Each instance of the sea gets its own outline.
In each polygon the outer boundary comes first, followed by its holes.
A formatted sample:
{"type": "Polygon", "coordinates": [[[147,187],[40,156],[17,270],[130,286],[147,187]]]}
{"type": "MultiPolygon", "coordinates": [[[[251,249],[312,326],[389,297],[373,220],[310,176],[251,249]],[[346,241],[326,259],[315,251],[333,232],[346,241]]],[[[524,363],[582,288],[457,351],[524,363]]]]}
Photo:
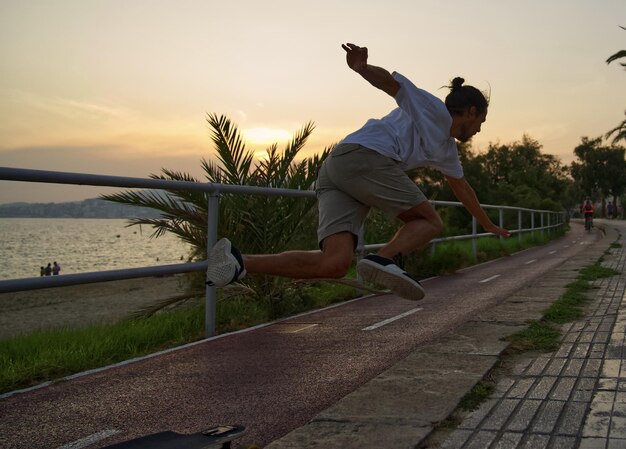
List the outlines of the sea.
{"type": "Polygon", "coordinates": [[[40,276],[40,267],[56,261],[61,267],[61,275],[66,274],[181,263],[187,260],[191,249],[190,245],[171,234],[167,233],[157,238],[150,238],[154,228],[144,225],[127,227],[128,220],[121,219],[9,218],[0,218],[0,280],[16,279],[40,276]]]}

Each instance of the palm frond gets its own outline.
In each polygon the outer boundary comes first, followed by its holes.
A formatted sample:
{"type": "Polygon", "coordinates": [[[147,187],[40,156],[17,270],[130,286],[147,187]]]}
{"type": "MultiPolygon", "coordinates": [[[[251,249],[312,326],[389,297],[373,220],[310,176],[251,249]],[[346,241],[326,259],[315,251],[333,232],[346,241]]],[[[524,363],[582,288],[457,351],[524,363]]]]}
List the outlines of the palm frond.
{"type": "Polygon", "coordinates": [[[311,122],[309,122],[297,132],[286,146],[278,162],[278,165],[275,172],[276,182],[279,187],[286,187],[287,181],[289,179],[290,167],[298,153],[302,148],[311,133],[314,126],[311,122]]]}
{"type": "Polygon", "coordinates": [[[223,173],[226,180],[232,184],[247,184],[247,181],[253,159],[253,153],[245,149],[245,145],[236,126],[232,124],[230,120],[223,115],[218,117],[216,114],[208,114],[207,120],[212,129],[212,139],[216,146],[218,158],[223,165],[223,173]]]}
{"type": "Polygon", "coordinates": [[[265,187],[281,187],[279,182],[276,181],[279,176],[279,162],[280,158],[278,154],[278,148],[276,142],[266,149],[266,157],[259,162],[252,174],[251,178],[253,184],[265,187]]]}
{"type": "Polygon", "coordinates": [[[162,168],[162,172],[167,176],[152,174],[149,177],[153,179],[159,179],[180,181],[191,182],[201,182],[195,178],[187,173],[170,170],[166,168],[162,168]]]}
{"type": "MultiPolygon", "coordinates": [[[[166,191],[175,196],[182,201],[193,204],[198,207],[201,207],[206,205],[205,197],[206,193],[198,190],[178,190],[168,189],[166,191]]],[[[167,176],[152,176],[156,179],[165,179],[189,182],[200,183],[200,181],[188,174],[180,172],[173,171],[163,168],[162,171],[167,176]]]]}
{"type": "MultiPolygon", "coordinates": [[[[131,314],[130,318],[148,317],[166,308],[180,305],[188,300],[203,298],[206,292],[199,290],[197,291],[164,299],[144,307],[138,309],[131,314]]],[[[251,288],[241,283],[235,283],[226,286],[220,289],[220,301],[225,301],[235,297],[252,296],[256,293],[251,288]]]]}
{"type": "MultiPolygon", "coordinates": [[[[606,61],[607,64],[609,64],[614,61],[621,58],[626,57],[626,50],[621,50],[616,53],[610,56],[606,61]]],[[[626,64],[624,63],[620,63],[620,65],[625,66],[626,66],[626,64]]]]}
{"type": "Polygon", "coordinates": [[[201,165],[206,174],[206,177],[209,182],[216,183],[223,183],[224,180],[223,173],[219,166],[215,163],[202,158],[201,161],[201,165]]]}
{"type": "Polygon", "coordinates": [[[160,300],[150,305],[136,310],[135,312],[131,313],[131,318],[148,317],[155,314],[159,311],[171,306],[180,304],[191,299],[202,297],[205,292],[199,291],[196,292],[182,295],[175,296],[161,300],[160,300]]]}
{"type": "Polygon", "coordinates": [[[626,141],[626,121],[625,119],[622,123],[615,128],[606,133],[605,137],[608,139],[609,138],[614,134],[612,141],[613,145],[622,140],[626,141]]]}

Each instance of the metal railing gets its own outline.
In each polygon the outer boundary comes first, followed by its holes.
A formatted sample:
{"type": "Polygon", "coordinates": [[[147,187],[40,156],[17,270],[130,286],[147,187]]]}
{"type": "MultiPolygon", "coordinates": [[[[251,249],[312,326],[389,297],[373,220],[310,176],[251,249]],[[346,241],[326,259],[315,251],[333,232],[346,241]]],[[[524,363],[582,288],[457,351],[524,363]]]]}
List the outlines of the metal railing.
{"type": "MultiPolygon", "coordinates": [[[[132,188],[203,191],[208,195],[207,254],[217,240],[219,197],[223,193],[275,196],[289,196],[315,198],[315,192],[308,190],[299,190],[181,181],[74,173],[0,167],[0,180],[13,181],[132,188]]],[[[104,271],[56,276],[6,280],[0,281],[0,293],[48,288],[118,280],[204,271],[207,267],[207,261],[104,271]]],[[[517,211],[518,228],[509,232],[518,235],[520,239],[523,232],[547,231],[562,226],[565,220],[565,213],[508,206],[482,205],[486,209],[497,209],[499,213],[499,225],[504,228],[504,210],[517,211]],[[530,214],[531,228],[522,228],[523,213],[530,214]],[[535,227],[535,215],[540,216],[540,225],[535,227]]],[[[216,287],[206,286],[205,331],[207,337],[215,335],[216,309],[216,287]]],[[[476,219],[472,217],[472,234],[438,238],[431,241],[433,245],[447,241],[471,239],[474,257],[476,257],[476,242],[478,238],[493,235],[489,233],[478,233],[476,219]]],[[[384,244],[365,244],[361,235],[357,249],[359,257],[367,251],[380,249],[384,244]]],[[[432,205],[444,207],[459,207],[462,203],[443,201],[432,201],[432,205]]]]}

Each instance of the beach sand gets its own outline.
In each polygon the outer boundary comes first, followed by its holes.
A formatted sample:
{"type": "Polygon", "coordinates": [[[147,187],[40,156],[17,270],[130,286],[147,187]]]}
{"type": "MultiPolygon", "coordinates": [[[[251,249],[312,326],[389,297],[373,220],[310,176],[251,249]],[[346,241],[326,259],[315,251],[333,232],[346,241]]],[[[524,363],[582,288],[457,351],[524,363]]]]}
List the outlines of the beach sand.
{"type": "Polygon", "coordinates": [[[153,278],[144,278],[88,284],[83,285],[0,294],[0,340],[22,334],[26,334],[40,328],[79,327],[89,324],[115,322],[131,316],[134,312],[163,300],[185,294],[182,275],[153,278]]]}

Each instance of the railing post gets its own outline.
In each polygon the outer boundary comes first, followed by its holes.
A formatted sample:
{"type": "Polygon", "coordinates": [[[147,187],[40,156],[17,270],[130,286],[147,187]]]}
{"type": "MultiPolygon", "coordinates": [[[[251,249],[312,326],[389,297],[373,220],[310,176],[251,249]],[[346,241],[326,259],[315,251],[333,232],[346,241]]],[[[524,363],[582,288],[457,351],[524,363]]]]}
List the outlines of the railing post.
{"type": "MultiPolygon", "coordinates": [[[[207,194],[208,200],[208,211],[207,242],[207,256],[217,241],[217,236],[219,209],[219,194],[215,192],[211,192],[207,194]]],[[[216,321],[216,287],[207,285],[205,292],[205,338],[211,337],[215,335],[216,321]]]]}
{"type": "Polygon", "coordinates": [[[522,240],[522,210],[518,210],[518,241],[521,242],[522,240]]]}
{"type": "Polygon", "coordinates": [[[477,236],[476,238],[477,232],[477,223],[476,218],[472,216],[472,236],[473,234],[472,241],[472,251],[475,262],[477,259],[477,236]]]}
{"type": "Polygon", "coordinates": [[[535,232],[535,219],[534,221],[535,216],[535,212],[533,211],[531,211],[531,233],[532,239],[534,242],[535,232]]]}
{"type": "Polygon", "coordinates": [[[544,235],[544,211],[540,212],[540,218],[541,232],[542,238],[544,235]]]}
{"type": "MultiPolygon", "coordinates": [[[[499,209],[499,226],[500,228],[504,228],[504,211],[503,209],[499,209]]],[[[501,235],[500,237],[499,235],[499,239],[502,240],[505,238],[501,235]]]]}
{"type": "Polygon", "coordinates": [[[548,212],[547,215],[547,227],[548,235],[551,235],[551,218],[552,212],[548,212]]]}

